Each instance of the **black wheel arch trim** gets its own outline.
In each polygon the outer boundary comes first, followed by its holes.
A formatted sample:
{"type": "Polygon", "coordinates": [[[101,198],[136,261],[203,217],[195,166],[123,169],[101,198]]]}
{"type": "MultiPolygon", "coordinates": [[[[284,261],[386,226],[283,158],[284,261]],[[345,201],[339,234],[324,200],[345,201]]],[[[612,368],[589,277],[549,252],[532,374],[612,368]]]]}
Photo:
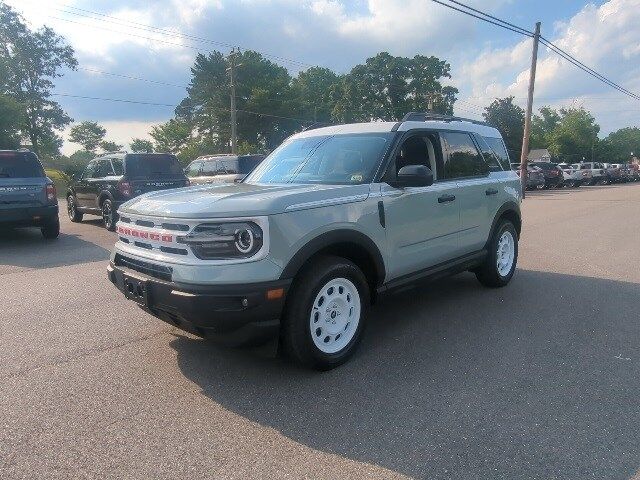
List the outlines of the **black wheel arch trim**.
{"type": "Polygon", "coordinates": [[[109,199],[113,204],[115,201],[112,194],[107,190],[102,190],[99,194],[96,199],[97,203],[97,207],[101,209],[102,207],[102,203],[103,203],[105,199],[109,199]]]}
{"type": "Polygon", "coordinates": [[[346,229],[338,229],[321,234],[309,241],[295,253],[283,270],[280,279],[290,279],[294,277],[310,258],[333,245],[348,243],[356,245],[364,250],[373,261],[376,275],[376,286],[380,286],[384,281],[386,274],[385,264],[381,253],[374,241],[364,234],[356,230],[346,229]]]}
{"type": "Polygon", "coordinates": [[[521,217],[521,211],[519,205],[515,202],[510,201],[503,204],[498,210],[494,217],[491,227],[489,237],[485,245],[485,249],[488,248],[498,223],[499,219],[507,212],[511,212],[516,215],[518,219],[519,225],[514,225],[519,237],[521,233],[521,226],[522,222],[521,217]]]}

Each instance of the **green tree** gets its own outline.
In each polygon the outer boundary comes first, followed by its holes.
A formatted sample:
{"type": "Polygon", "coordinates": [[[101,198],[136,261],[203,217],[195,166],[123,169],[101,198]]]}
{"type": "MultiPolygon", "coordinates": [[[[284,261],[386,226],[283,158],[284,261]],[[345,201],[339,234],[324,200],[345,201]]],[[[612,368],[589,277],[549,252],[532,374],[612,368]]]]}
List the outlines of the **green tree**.
{"type": "Polygon", "coordinates": [[[551,134],[561,121],[561,115],[555,110],[546,106],[539,109],[540,115],[533,115],[531,129],[530,147],[533,149],[540,149],[547,148],[550,143],[551,134]]]}
{"type": "Polygon", "coordinates": [[[153,145],[151,141],[143,139],[137,138],[133,138],[130,144],[130,148],[133,153],[153,153],[153,145]]]}
{"type": "Polygon", "coordinates": [[[20,105],[11,98],[5,95],[0,95],[0,149],[14,149],[20,147],[20,126],[22,121],[22,117],[24,113],[20,105]]]}
{"type": "Polygon", "coordinates": [[[317,67],[312,67],[305,71],[301,71],[296,78],[292,79],[292,86],[293,94],[297,97],[299,105],[299,111],[298,115],[302,118],[306,118],[318,122],[330,122],[335,102],[332,97],[332,91],[337,88],[340,82],[340,77],[335,73],[327,68],[317,67]]]}
{"type": "Polygon", "coordinates": [[[0,3],[0,93],[8,95],[24,107],[25,114],[21,123],[20,132],[23,137],[28,138],[34,151],[40,155],[50,155],[58,153],[60,143],[56,132],[61,130],[72,121],[56,101],[51,100],[51,91],[54,86],[53,79],[62,76],[62,68],[76,69],[77,63],[72,48],[50,28],[45,26],[35,31],[30,30],[25,24],[21,16],[4,3],[0,3]]]}
{"type": "Polygon", "coordinates": [[[99,143],[101,150],[106,153],[113,152],[121,151],[123,147],[123,145],[118,144],[112,141],[104,141],[104,140],[99,143]]]}
{"type": "Polygon", "coordinates": [[[486,108],[483,114],[485,121],[498,129],[503,137],[511,158],[515,161],[519,160],[521,153],[524,128],[524,118],[525,114],[524,110],[513,102],[514,96],[503,98],[497,98],[486,108]]]}
{"type": "Polygon", "coordinates": [[[591,113],[582,108],[573,108],[569,109],[561,109],[560,112],[561,119],[549,136],[549,150],[552,155],[558,157],[562,160],[573,161],[580,157],[591,158],[592,154],[598,143],[598,135],[600,128],[591,113]]]}
{"type": "Polygon", "coordinates": [[[159,125],[153,126],[150,135],[154,141],[154,151],[158,152],[178,154],[187,145],[191,138],[192,130],[191,124],[187,121],[176,119],[172,119],[167,122],[159,125]]]}
{"type": "Polygon", "coordinates": [[[636,156],[640,156],[640,128],[636,127],[625,127],[609,134],[605,139],[600,142],[598,149],[598,158],[613,163],[626,163],[630,161],[632,153],[636,156]]]}
{"type": "Polygon", "coordinates": [[[382,52],[366,60],[364,64],[357,65],[346,75],[341,80],[340,84],[333,88],[333,99],[335,103],[333,114],[334,120],[345,122],[355,121],[388,120],[398,120],[410,111],[430,111],[429,106],[434,113],[451,114],[458,90],[453,86],[442,86],[442,80],[451,78],[450,66],[447,62],[432,56],[428,57],[420,55],[410,58],[393,56],[386,52],[382,52]]]}
{"type": "Polygon", "coordinates": [[[92,121],[84,121],[73,126],[70,131],[69,140],[72,142],[80,144],[86,151],[94,152],[103,140],[106,134],[106,129],[101,126],[97,123],[92,121]]]}

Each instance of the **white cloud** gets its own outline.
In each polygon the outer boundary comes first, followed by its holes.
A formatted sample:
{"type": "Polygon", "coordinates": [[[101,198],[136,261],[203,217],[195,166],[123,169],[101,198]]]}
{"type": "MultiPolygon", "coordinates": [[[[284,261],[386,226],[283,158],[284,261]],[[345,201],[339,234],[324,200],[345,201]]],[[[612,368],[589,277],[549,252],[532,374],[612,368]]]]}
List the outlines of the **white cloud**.
{"type": "MultiPolygon", "coordinates": [[[[640,0],[610,0],[599,7],[589,4],[565,23],[557,23],[555,39],[549,37],[553,43],[595,70],[636,93],[640,91],[640,0]]],[[[638,124],[639,102],[619,93],[583,72],[545,47],[541,44],[536,80],[536,106],[548,104],[555,106],[582,105],[594,112],[597,120],[603,124],[605,133],[623,126],[638,124]]],[[[465,80],[463,100],[484,106],[494,98],[514,95],[519,104],[524,104],[528,85],[531,48],[531,39],[525,39],[511,48],[485,50],[478,59],[463,66],[461,71],[465,80]]]]}

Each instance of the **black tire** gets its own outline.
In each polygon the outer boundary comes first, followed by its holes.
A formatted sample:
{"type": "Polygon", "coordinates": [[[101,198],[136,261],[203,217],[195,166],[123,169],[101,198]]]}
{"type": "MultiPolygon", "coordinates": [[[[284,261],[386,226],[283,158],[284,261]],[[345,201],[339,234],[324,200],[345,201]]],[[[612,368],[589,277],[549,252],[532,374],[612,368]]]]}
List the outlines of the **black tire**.
{"type": "Polygon", "coordinates": [[[60,232],[60,226],[59,219],[60,218],[56,217],[50,220],[45,224],[41,228],[41,233],[45,239],[54,239],[58,237],[60,232]]]}
{"type": "Polygon", "coordinates": [[[502,219],[498,224],[489,243],[489,253],[484,263],[475,272],[478,281],[484,286],[492,288],[497,288],[506,286],[512,278],[516,268],[518,255],[518,237],[517,232],[512,222],[506,219],[502,219]],[[513,261],[510,270],[504,275],[499,272],[497,263],[498,257],[498,247],[500,239],[506,232],[510,233],[513,240],[513,261]]]}
{"type": "Polygon", "coordinates": [[[71,194],[67,196],[67,211],[69,218],[72,222],[77,223],[81,222],[83,218],[83,214],[77,210],[75,197],[71,194]]]}
{"type": "Polygon", "coordinates": [[[103,202],[101,206],[102,216],[104,224],[106,229],[110,231],[115,231],[116,227],[117,218],[117,214],[114,209],[113,202],[107,198],[103,202]]]}
{"type": "MultiPolygon", "coordinates": [[[[352,262],[341,257],[328,256],[320,257],[309,264],[296,276],[285,307],[282,321],[281,340],[282,352],[293,361],[318,370],[328,370],[336,367],[347,361],[354,353],[361,340],[367,320],[370,303],[369,285],[362,271],[352,262]],[[335,279],[347,279],[358,291],[360,303],[360,317],[351,339],[340,350],[333,353],[326,353],[317,346],[312,336],[319,330],[318,338],[325,335],[323,328],[332,328],[322,323],[317,324],[321,327],[312,333],[311,328],[312,316],[315,301],[322,289],[335,279]]],[[[336,318],[332,312],[325,315],[325,322],[331,323],[330,318],[336,318]]],[[[340,333],[333,335],[337,342],[340,333]]],[[[323,322],[322,316],[316,321],[323,322]]],[[[319,310],[316,315],[323,313],[319,310]]]]}

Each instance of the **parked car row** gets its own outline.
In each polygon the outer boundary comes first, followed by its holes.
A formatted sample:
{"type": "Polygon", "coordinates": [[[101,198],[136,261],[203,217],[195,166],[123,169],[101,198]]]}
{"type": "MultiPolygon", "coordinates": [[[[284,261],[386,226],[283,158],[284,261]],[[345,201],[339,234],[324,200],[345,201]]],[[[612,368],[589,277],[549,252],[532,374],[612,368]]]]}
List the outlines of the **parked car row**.
{"type": "MultiPolygon", "coordinates": [[[[637,165],[625,164],[614,164],[595,162],[587,162],[570,164],[539,161],[528,162],[527,189],[531,190],[535,189],[571,187],[576,188],[582,185],[602,185],[627,182],[640,181],[640,171],[637,165]]],[[[511,163],[512,168],[520,175],[520,163],[511,163]]]]}

